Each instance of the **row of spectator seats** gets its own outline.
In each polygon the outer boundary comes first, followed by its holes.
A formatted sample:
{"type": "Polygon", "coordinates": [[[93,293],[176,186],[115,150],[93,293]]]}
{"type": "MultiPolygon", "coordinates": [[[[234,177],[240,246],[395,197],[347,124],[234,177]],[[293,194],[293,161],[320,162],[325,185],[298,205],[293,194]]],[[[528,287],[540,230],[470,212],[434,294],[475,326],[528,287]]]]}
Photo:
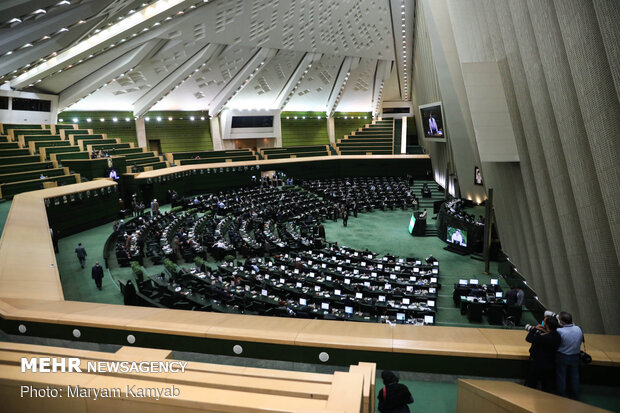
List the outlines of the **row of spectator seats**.
{"type": "Polygon", "coordinates": [[[323,156],[331,156],[331,151],[329,145],[313,145],[309,146],[296,146],[288,147],[270,148],[258,149],[264,159],[271,159],[294,158],[304,157],[323,156]]]}
{"type": "Polygon", "coordinates": [[[252,149],[236,149],[234,150],[208,151],[174,152],[166,154],[166,159],[169,163],[179,165],[203,164],[227,162],[248,161],[257,160],[258,158],[257,154],[252,149]]]}
{"type": "Polygon", "coordinates": [[[345,135],[344,138],[338,140],[335,147],[339,155],[378,155],[393,154],[393,142],[394,140],[393,119],[387,120],[377,120],[351,133],[351,135],[345,135]]]}
{"type": "Polygon", "coordinates": [[[160,169],[169,166],[165,160],[155,152],[148,152],[143,148],[134,148],[133,143],[122,143],[118,138],[111,139],[105,134],[97,134],[91,129],[81,129],[75,124],[0,124],[0,190],[3,198],[9,198],[18,193],[39,189],[51,186],[81,182],[81,174],[69,171],[85,172],[79,167],[93,158],[93,153],[104,154],[108,156],[124,156],[128,170],[123,172],[141,172],[145,170],[160,169]]]}
{"type": "Polygon", "coordinates": [[[314,412],[369,413],[374,411],[374,402],[376,367],[374,363],[360,363],[350,366],[348,370],[327,374],[194,362],[187,362],[184,373],[129,372],[125,373],[109,371],[103,372],[87,370],[87,362],[186,362],[173,359],[172,351],[137,347],[122,347],[114,353],[7,342],[0,344],[0,372],[3,380],[0,386],[0,392],[6,396],[3,400],[3,407],[8,411],[24,411],[24,400],[29,400],[28,406],[30,411],[45,411],[82,412],[86,404],[88,411],[117,410],[120,402],[124,411],[144,411],[155,408],[154,403],[160,404],[155,410],[168,412],[187,411],[187,406],[192,405],[192,411],[256,412],[258,407],[264,411],[279,412],[314,412]],[[110,397],[102,397],[95,400],[91,397],[81,399],[83,403],[67,402],[67,393],[62,397],[21,397],[20,389],[25,380],[35,388],[59,388],[65,390],[78,386],[84,390],[99,388],[124,390],[117,395],[110,393],[110,397]],[[21,373],[21,357],[79,358],[81,373],[61,374],[50,374],[38,372],[21,373]],[[159,399],[138,397],[126,397],[125,390],[128,385],[137,388],[169,388],[173,386],[179,391],[176,397],[163,397],[159,399]]]}
{"type": "Polygon", "coordinates": [[[77,183],[81,182],[80,174],[71,173],[69,167],[64,167],[54,160],[50,159],[50,154],[74,150],[72,142],[65,139],[64,134],[69,131],[77,132],[76,125],[9,124],[0,124],[0,197],[5,198],[11,198],[18,193],[56,186],[77,183]]]}

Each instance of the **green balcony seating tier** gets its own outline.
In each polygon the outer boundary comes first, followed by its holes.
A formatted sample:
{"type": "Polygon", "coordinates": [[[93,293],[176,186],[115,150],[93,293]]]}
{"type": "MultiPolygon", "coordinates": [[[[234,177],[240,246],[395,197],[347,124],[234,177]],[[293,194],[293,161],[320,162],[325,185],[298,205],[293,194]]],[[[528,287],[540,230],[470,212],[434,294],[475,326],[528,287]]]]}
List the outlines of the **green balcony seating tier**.
{"type": "Polygon", "coordinates": [[[81,177],[91,180],[95,178],[106,176],[106,171],[109,169],[108,158],[99,158],[95,159],[66,159],[62,160],[62,166],[68,168],[73,173],[79,173],[81,177]]]}
{"type": "Polygon", "coordinates": [[[392,148],[388,148],[390,149],[341,149],[340,152],[341,155],[367,155],[368,153],[376,155],[381,154],[381,155],[388,154],[392,154],[392,148]]]}
{"type": "Polygon", "coordinates": [[[261,149],[262,155],[267,159],[278,159],[294,157],[328,156],[329,156],[331,152],[328,145],[311,145],[309,146],[296,146],[276,148],[269,148],[261,149]]]}
{"type": "Polygon", "coordinates": [[[111,156],[118,156],[122,155],[125,156],[143,153],[145,153],[143,148],[138,147],[138,148],[121,149],[117,149],[109,152],[111,156]]]}
{"type": "Polygon", "coordinates": [[[17,172],[4,174],[0,174],[0,184],[30,180],[39,179],[41,175],[48,177],[52,177],[66,175],[68,171],[64,168],[53,168],[51,169],[44,169],[38,170],[17,172]]]}
{"type": "Polygon", "coordinates": [[[168,154],[172,156],[175,161],[187,159],[195,159],[197,156],[201,158],[223,158],[229,155],[243,155],[252,154],[252,151],[248,149],[239,149],[235,150],[213,151],[203,151],[181,152],[175,152],[168,154]]]}
{"type": "Polygon", "coordinates": [[[7,149],[19,149],[19,144],[16,142],[0,142],[0,150],[7,149]]]}
{"type": "Polygon", "coordinates": [[[0,135],[0,142],[9,142],[9,137],[6,135],[0,135]]]}
{"type": "Polygon", "coordinates": [[[82,134],[76,135],[72,134],[66,138],[74,144],[78,144],[80,140],[83,140],[107,139],[106,138],[107,135],[101,134],[82,134]]]}
{"type": "Polygon", "coordinates": [[[329,156],[329,152],[325,151],[324,153],[315,152],[303,153],[281,153],[269,154],[266,158],[270,160],[275,159],[295,158],[310,157],[325,156],[329,156]]]}
{"type": "Polygon", "coordinates": [[[8,165],[28,163],[33,163],[41,161],[39,155],[30,155],[27,149],[28,155],[27,155],[0,157],[0,165],[8,165]]]}
{"type": "Polygon", "coordinates": [[[46,147],[71,147],[72,145],[69,141],[65,140],[60,140],[62,141],[30,141],[29,146],[30,150],[34,153],[38,153],[40,148],[46,147]]]}
{"type": "Polygon", "coordinates": [[[136,173],[143,172],[148,168],[152,168],[152,170],[163,169],[167,167],[168,167],[168,163],[164,161],[160,161],[160,162],[138,165],[128,165],[127,168],[127,173],[136,173]]]}
{"type": "Polygon", "coordinates": [[[91,135],[93,134],[91,129],[66,129],[61,131],[61,135],[64,135],[65,138],[69,138],[70,136],[77,135],[91,135]]]}
{"type": "Polygon", "coordinates": [[[264,154],[276,153],[293,152],[323,152],[327,150],[326,145],[314,145],[310,146],[298,146],[275,148],[266,148],[260,150],[264,154]]]}
{"type": "Polygon", "coordinates": [[[231,162],[244,161],[248,161],[257,160],[257,155],[244,155],[242,156],[229,156],[221,158],[219,157],[204,158],[198,159],[186,159],[175,161],[177,165],[205,164],[214,163],[218,163],[231,162]]]}
{"type": "Polygon", "coordinates": [[[110,150],[115,149],[126,149],[131,148],[131,144],[129,143],[107,143],[103,144],[95,143],[97,144],[93,144],[87,145],[87,146],[86,150],[90,151],[95,150],[105,150],[109,152],[110,150]]]}
{"type": "Polygon", "coordinates": [[[18,164],[4,165],[0,166],[0,174],[8,174],[21,172],[41,170],[53,168],[53,162],[49,161],[42,162],[37,162],[18,164]]]}
{"type": "Polygon", "coordinates": [[[1,124],[0,133],[8,135],[10,135],[9,131],[17,129],[25,130],[26,129],[37,129],[39,130],[44,129],[44,125],[40,124],[1,124]]]}
{"type": "Polygon", "coordinates": [[[341,148],[344,148],[358,146],[392,146],[392,140],[377,140],[367,141],[344,140],[336,145],[341,148]]]}
{"type": "Polygon", "coordinates": [[[134,159],[128,159],[126,160],[126,164],[127,166],[136,165],[141,165],[160,162],[163,161],[157,156],[153,156],[153,157],[134,159]]]}
{"type": "Polygon", "coordinates": [[[70,159],[90,159],[90,155],[89,153],[85,151],[80,151],[82,152],[68,152],[51,154],[50,159],[57,162],[62,163],[63,160],[70,159]]]}
{"type": "Polygon", "coordinates": [[[44,135],[52,135],[52,131],[50,130],[46,130],[28,129],[24,130],[18,129],[20,130],[16,129],[11,131],[12,133],[12,139],[13,141],[17,141],[21,135],[22,136],[39,135],[39,136],[44,135]]]}
{"type": "Polygon", "coordinates": [[[61,141],[63,138],[59,135],[22,135],[18,137],[19,144],[23,147],[28,147],[29,142],[38,141],[61,141]]]}
{"type": "Polygon", "coordinates": [[[19,156],[23,156],[30,155],[30,151],[27,149],[2,149],[4,150],[0,150],[0,158],[10,157],[19,156]]]}
{"type": "Polygon", "coordinates": [[[50,129],[56,134],[59,134],[59,131],[63,130],[72,129],[78,129],[78,125],[76,124],[57,124],[55,125],[50,125],[50,129]]]}
{"type": "Polygon", "coordinates": [[[77,146],[57,146],[55,147],[46,147],[40,148],[39,152],[42,160],[47,159],[51,159],[50,157],[52,154],[72,152],[79,152],[80,148],[77,146]]]}
{"type": "MultiPolygon", "coordinates": [[[[152,157],[156,156],[154,152],[143,152],[139,151],[141,152],[136,152],[125,154],[124,155],[125,159],[128,161],[134,159],[152,157]]],[[[124,151],[122,150],[118,150],[120,151],[116,151],[116,153],[124,151]]]]}
{"type": "Polygon", "coordinates": [[[118,144],[120,143],[118,139],[83,139],[85,140],[80,140],[77,144],[84,150],[86,150],[88,145],[97,144],[118,144]]]}
{"type": "Polygon", "coordinates": [[[38,179],[23,181],[9,183],[0,185],[0,189],[3,199],[9,199],[20,193],[36,190],[43,189],[43,183],[55,181],[59,185],[66,185],[80,182],[80,176],[76,174],[67,175],[45,178],[47,179],[38,179]]]}
{"type": "Polygon", "coordinates": [[[394,154],[394,121],[391,119],[383,121],[376,121],[372,124],[367,125],[353,132],[345,138],[337,140],[336,146],[341,155],[356,155],[377,154],[394,154]]]}

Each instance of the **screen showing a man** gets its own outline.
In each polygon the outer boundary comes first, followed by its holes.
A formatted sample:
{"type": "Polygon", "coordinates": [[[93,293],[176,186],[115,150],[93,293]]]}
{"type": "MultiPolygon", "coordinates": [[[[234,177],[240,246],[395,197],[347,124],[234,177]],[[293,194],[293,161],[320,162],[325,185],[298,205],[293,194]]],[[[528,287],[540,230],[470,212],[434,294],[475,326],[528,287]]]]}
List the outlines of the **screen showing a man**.
{"type": "Polygon", "coordinates": [[[119,180],[119,178],[118,174],[116,170],[112,168],[110,168],[108,174],[109,178],[115,180],[113,181],[119,180]]]}
{"type": "Polygon", "coordinates": [[[439,138],[443,139],[445,134],[444,131],[441,104],[437,103],[438,104],[431,104],[419,107],[424,131],[425,138],[439,138]]]}
{"type": "Polygon", "coordinates": [[[467,231],[461,229],[455,228],[448,226],[447,229],[447,236],[446,241],[450,243],[465,247],[467,246],[467,231]]]}
{"type": "Polygon", "coordinates": [[[483,185],[483,182],[480,168],[476,166],[475,169],[474,179],[474,183],[477,185],[483,185]]]}

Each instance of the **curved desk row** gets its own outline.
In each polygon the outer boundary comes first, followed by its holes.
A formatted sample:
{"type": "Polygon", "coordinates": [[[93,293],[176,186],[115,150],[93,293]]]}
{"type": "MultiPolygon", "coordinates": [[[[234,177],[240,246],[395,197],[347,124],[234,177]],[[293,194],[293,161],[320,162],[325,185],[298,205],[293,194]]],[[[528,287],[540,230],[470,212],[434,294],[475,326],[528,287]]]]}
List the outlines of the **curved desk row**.
{"type": "MultiPolygon", "coordinates": [[[[458,374],[476,374],[502,377],[519,376],[524,373],[529,346],[525,341],[525,331],[450,327],[394,325],[223,314],[81,302],[64,301],[45,209],[45,199],[88,190],[96,190],[117,184],[110,181],[100,180],[91,182],[31,192],[15,196],[0,243],[0,328],[11,334],[40,336],[101,343],[109,343],[233,355],[233,346],[240,343],[244,349],[240,356],[247,357],[319,363],[319,353],[328,353],[328,364],[346,365],[362,360],[377,362],[379,368],[458,374]],[[80,330],[79,340],[74,337],[74,329],[80,330]]],[[[592,377],[600,375],[599,368],[620,367],[620,336],[587,334],[588,352],[593,356],[592,377]]]]}

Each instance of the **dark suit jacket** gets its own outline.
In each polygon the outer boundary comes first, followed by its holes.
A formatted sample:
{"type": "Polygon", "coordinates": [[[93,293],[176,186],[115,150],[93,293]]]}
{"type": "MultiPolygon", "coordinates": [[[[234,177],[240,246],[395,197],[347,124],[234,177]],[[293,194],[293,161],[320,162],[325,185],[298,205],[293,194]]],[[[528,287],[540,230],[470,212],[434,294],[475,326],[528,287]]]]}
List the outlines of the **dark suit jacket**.
{"type": "Polygon", "coordinates": [[[532,343],[530,350],[531,359],[542,368],[550,369],[554,368],[555,354],[560,345],[561,337],[557,331],[552,331],[545,334],[537,333],[533,328],[528,334],[525,341],[532,343]]]}
{"type": "Polygon", "coordinates": [[[102,266],[99,265],[99,266],[96,265],[92,267],[92,278],[96,280],[98,280],[102,279],[104,275],[102,266]]]}

